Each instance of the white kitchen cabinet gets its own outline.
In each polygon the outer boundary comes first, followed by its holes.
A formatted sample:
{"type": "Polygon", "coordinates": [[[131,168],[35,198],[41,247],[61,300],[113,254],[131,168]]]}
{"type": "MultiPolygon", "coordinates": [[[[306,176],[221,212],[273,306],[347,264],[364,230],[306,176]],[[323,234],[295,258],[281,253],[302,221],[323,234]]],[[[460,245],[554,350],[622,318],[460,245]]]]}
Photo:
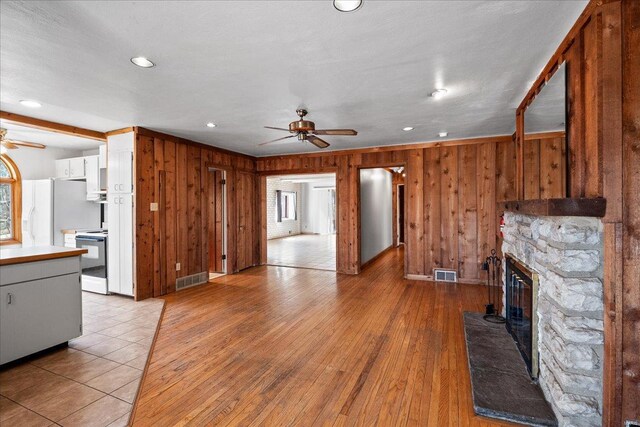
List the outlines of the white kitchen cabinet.
{"type": "Polygon", "coordinates": [[[99,190],[100,192],[100,177],[99,160],[99,156],[95,155],[85,157],[85,169],[87,189],[87,200],[95,201],[100,199],[99,190]]]}
{"type": "Polygon", "coordinates": [[[133,280],[133,194],[113,193],[108,196],[108,217],[109,231],[108,254],[108,286],[109,292],[117,293],[127,295],[133,295],[134,291],[133,280]]]}
{"type": "Polygon", "coordinates": [[[76,157],[78,158],[73,158],[56,160],[55,164],[56,172],[56,178],[77,179],[81,179],[85,178],[85,162],[86,162],[84,157],[76,157]]]}
{"type": "Polygon", "coordinates": [[[0,293],[0,365],[65,342],[82,334],[82,303],[80,275],[80,256],[56,259],[1,266],[0,293]]]}
{"type": "Polygon", "coordinates": [[[132,184],[132,176],[133,154],[132,152],[124,151],[109,152],[108,183],[108,191],[115,193],[131,193],[133,189],[132,184]]]}
{"type": "Polygon", "coordinates": [[[55,161],[56,178],[69,178],[70,176],[70,164],[69,159],[63,159],[59,160],[55,161]]]}
{"type": "Polygon", "coordinates": [[[85,166],[86,162],[84,157],[73,158],[69,159],[69,165],[70,171],[69,178],[74,179],[78,179],[86,177],[85,170],[85,166]]]}
{"type": "Polygon", "coordinates": [[[106,169],[107,167],[107,144],[103,144],[99,146],[99,168],[102,169],[106,169]]]}

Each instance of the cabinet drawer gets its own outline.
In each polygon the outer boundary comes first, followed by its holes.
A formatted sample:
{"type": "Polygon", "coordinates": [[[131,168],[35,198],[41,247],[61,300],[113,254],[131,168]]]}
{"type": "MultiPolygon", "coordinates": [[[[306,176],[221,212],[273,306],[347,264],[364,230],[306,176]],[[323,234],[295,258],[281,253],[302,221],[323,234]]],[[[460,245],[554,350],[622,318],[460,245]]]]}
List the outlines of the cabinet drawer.
{"type": "Polygon", "coordinates": [[[7,265],[0,267],[0,286],[4,286],[24,282],[31,281],[54,276],[80,272],[80,256],[71,257],[56,259],[32,262],[17,264],[7,265]]]}

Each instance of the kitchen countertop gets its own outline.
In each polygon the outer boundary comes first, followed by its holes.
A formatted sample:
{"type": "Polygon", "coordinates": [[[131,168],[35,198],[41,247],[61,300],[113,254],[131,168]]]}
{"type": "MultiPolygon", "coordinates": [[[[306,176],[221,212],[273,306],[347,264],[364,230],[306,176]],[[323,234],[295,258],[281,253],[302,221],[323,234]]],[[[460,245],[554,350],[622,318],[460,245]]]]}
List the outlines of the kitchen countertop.
{"type": "Polygon", "coordinates": [[[61,258],[79,256],[88,252],[87,249],[68,248],[55,246],[34,246],[36,247],[14,248],[8,248],[0,249],[0,266],[24,263],[38,261],[61,258]]]}

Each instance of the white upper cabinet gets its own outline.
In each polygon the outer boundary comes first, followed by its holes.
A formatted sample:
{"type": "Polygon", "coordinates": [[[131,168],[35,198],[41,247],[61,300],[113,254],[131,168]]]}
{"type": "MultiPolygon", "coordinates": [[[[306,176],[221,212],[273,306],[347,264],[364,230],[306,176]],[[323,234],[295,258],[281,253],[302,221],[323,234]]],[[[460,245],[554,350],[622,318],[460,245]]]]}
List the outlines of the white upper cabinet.
{"type": "Polygon", "coordinates": [[[64,159],[56,160],[56,178],[78,179],[82,179],[86,177],[85,166],[85,157],[78,157],[76,158],[64,159]]]}
{"type": "Polygon", "coordinates": [[[102,169],[106,169],[107,167],[107,146],[106,144],[102,144],[99,148],[99,168],[102,169]]]}
{"type": "Polygon", "coordinates": [[[70,169],[70,179],[79,178],[83,178],[86,176],[85,171],[85,157],[79,157],[77,158],[73,158],[69,159],[70,169]]]}
{"type": "Polygon", "coordinates": [[[87,200],[95,201],[100,199],[100,179],[99,158],[98,154],[93,156],[87,156],[85,159],[85,167],[87,190],[87,200]]]}

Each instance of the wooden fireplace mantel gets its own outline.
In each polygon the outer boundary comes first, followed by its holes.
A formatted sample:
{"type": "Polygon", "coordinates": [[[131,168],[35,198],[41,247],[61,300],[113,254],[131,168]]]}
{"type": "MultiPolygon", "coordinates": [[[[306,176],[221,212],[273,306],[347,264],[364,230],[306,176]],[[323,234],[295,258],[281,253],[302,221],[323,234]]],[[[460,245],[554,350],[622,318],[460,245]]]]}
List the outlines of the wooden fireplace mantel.
{"type": "Polygon", "coordinates": [[[606,210],[606,198],[557,198],[555,199],[518,200],[501,202],[498,203],[498,209],[529,215],[542,216],[572,216],[595,217],[604,217],[606,210]]]}

